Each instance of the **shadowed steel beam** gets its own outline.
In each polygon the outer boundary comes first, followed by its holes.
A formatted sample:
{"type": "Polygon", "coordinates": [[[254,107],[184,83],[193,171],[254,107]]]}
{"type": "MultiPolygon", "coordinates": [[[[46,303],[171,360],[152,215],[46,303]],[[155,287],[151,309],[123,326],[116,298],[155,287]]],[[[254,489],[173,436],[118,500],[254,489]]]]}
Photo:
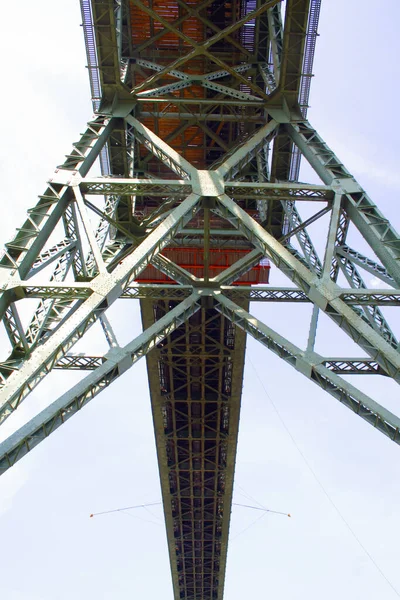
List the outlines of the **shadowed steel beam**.
{"type": "Polygon", "coordinates": [[[191,191],[191,185],[189,181],[185,180],[175,180],[159,179],[155,178],[149,179],[131,178],[133,179],[121,178],[104,178],[83,179],[80,184],[81,192],[92,195],[116,195],[120,196],[133,194],[140,195],[157,196],[174,195],[187,196],[191,191]]]}
{"type": "MultiPolygon", "coordinates": [[[[151,85],[161,77],[175,70],[187,62],[196,57],[205,53],[211,46],[224,38],[239,29],[249,21],[254,19],[270,8],[271,8],[281,0],[269,0],[260,6],[255,10],[248,13],[243,17],[209,38],[201,44],[197,44],[194,49],[165,67],[160,71],[134,87],[131,93],[136,94],[151,85]]],[[[211,59],[218,63],[214,55],[211,59]]],[[[150,10],[146,6],[146,11],[150,10]]],[[[144,5],[142,10],[145,10],[144,5]]],[[[191,40],[191,45],[194,45],[191,40]]]]}
{"type": "Polygon", "coordinates": [[[279,88],[284,94],[285,99],[290,105],[294,105],[298,101],[304,56],[304,50],[306,38],[309,13],[310,0],[287,0],[286,5],[283,44],[280,67],[279,88]]]}
{"type": "Polygon", "coordinates": [[[240,167],[240,163],[244,161],[248,162],[252,152],[257,148],[259,144],[263,142],[265,138],[269,137],[273,133],[277,126],[277,122],[272,119],[269,123],[262,127],[247,141],[243,144],[217,168],[216,173],[223,178],[227,178],[235,167],[240,167]]]}
{"type": "MultiPolygon", "coordinates": [[[[322,364],[332,372],[343,375],[381,375],[386,376],[377,363],[371,359],[342,357],[328,358],[324,357],[322,364]]],[[[54,368],[61,370],[93,370],[100,366],[107,358],[103,356],[77,355],[68,355],[59,360],[54,368]]]]}
{"type": "Polygon", "coordinates": [[[303,183],[274,183],[254,181],[250,182],[244,181],[225,181],[225,189],[227,194],[236,196],[243,195],[244,197],[270,200],[293,201],[329,201],[333,200],[334,192],[330,186],[302,184],[303,183]]]}
{"type": "Polygon", "coordinates": [[[95,356],[75,354],[68,354],[60,359],[55,365],[53,369],[66,370],[95,370],[105,362],[106,358],[105,356],[95,356]]]}
{"type": "MultiPolygon", "coordinates": [[[[131,195],[164,196],[169,195],[186,196],[191,192],[191,182],[187,180],[161,179],[154,178],[150,179],[134,178],[130,179],[116,178],[84,178],[80,183],[81,192],[92,195],[131,195]]],[[[323,186],[298,183],[274,183],[251,181],[225,181],[225,189],[228,194],[236,197],[255,198],[260,200],[303,201],[329,202],[333,200],[334,192],[330,186],[323,186]]]]}
{"type": "Polygon", "coordinates": [[[125,118],[127,123],[134,128],[136,137],[156,156],[169,165],[171,169],[184,179],[187,179],[196,169],[183,157],[154,133],[132,116],[129,115],[125,118]]]}
{"type": "MultiPolygon", "coordinates": [[[[217,114],[201,112],[196,112],[194,111],[190,113],[181,111],[179,112],[160,112],[157,107],[154,107],[154,112],[141,111],[141,118],[155,117],[162,118],[166,120],[172,119],[176,121],[177,115],[180,120],[190,120],[195,119],[199,121],[228,122],[240,122],[243,118],[242,114],[217,114]]],[[[253,123],[261,125],[265,123],[265,119],[261,114],[256,114],[263,111],[255,111],[254,103],[251,107],[251,114],[245,117],[249,123],[253,123]]]]}
{"type": "Polygon", "coordinates": [[[254,249],[223,271],[218,275],[212,279],[213,282],[222,285],[227,286],[236,281],[253,267],[259,264],[260,260],[263,256],[259,249],[254,249]]]}
{"type": "Polygon", "coordinates": [[[200,280],[185,269],[172,261],[168,258],[161,254],[159,254],[152,260],[152,264],[158,269],[166,275],[178,283],[182,285],[189,286],[193,285],[195,282],[199,282],[200,280]]]}
{"type": "MultiPolygon", "coordinates": [[[[150,284],[136,284],[130,283],[122,292],[120,298],[124,299],[133,298],[139,299],[148,297],[159,298],[180,298],[185,289],[190,289],[195,281],[198,285],[201,281],[184,269],[162,257],[163,267],[156,257],[152,262],[161,270],[172,277],[172,273],[178,277],[178,272],[187,278],[185,285],[181,280],[179,288],[174,284],[158,284],[154,286],[150,284]]],[[[20,299],[25,298],[42,298],[83,299],[88,298],[94,291],[90,283],[79,283],[67,284],[63,282],[39,284],[33,286],[31,282],[19,282],[18,286],[13,289],[14,294],[20,299]]],[[[221,284],[227,295],[252,301],[303,302],[312,302],[304,291],[298,288],[285,287],[241,286],[229,286],[221,284]]],[[[400,290],[378,289],[363,289],[341,288],[339,296],[347,305],[370,306],[400,306],[400,290]]],[[[221,276],[228,275],[234,271],[226,269],[221,276]]],[[[261,251],[258,256],[262,256],[261,251]]]]}
{"type": "Polygon", "coordinates": [[[386,376],[386,375],[374,360],[362,358],[340,358],[342,357],[328,358],[325,357],[323,362],[324,366],[335,373],[339,373],[343,375],[354,375],[373,374],[386,376]]]}
{"type": "MultiPolygon", "coordinates": [[[[195,17],[208,28],[212,30],[217,33],[220,31],[220,28],[213,23],[212,20],[208,19],[204,14],[200,14],[200,10],[196,5],[192,5],[188,4],[182,0],[177,0],[179,5],[186,11],[188,16],[193,16],[195,17]]],[[[251,59],[252,57],[251,53],[241,44],[236,41],[233,37],[227,35],[225,39],[229,43],[239,50],[243,55],[245,55],[251,59]]]]}

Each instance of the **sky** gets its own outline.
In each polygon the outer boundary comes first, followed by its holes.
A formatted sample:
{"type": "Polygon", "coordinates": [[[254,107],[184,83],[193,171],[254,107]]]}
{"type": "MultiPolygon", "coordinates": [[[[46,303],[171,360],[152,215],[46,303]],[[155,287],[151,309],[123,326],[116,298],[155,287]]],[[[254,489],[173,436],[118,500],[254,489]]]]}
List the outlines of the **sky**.
{"type": "MultiPolygon", "coordinates": [[[[249,338],[244,379],[234,501],[291,513],[291,519],[269,513],[254,523],[260,512],[233,506],[225,592],[225,600],[264,596],[282,600],[305,597],[309,600],[346,598],[393,600],[400,594],[398,497],[400,493],[399,448],[254,341],[249,338]]],[[[161,506],[89,518],[90,513],[160,501],[160,495],[145,364],[142,360],[0,479],[0,598],[7,600],[125,600],[137,598],[173,600],[161,506]]],[[[92,114],[79,2],[24,1],[3,8],[0,41],[2,68],[0,169],[2,177],[1,240],[7,241],[35,199],[92,114]]],[[[309,119],[392,222],[399,228],[397,171],[399,127],[397,117],[399,37],[397,27],[400,11],[397,1],[389,0],[380,15],[376,3],[363,0],[323,0],[310,101],[309,119]]],[[[252,312],[304,347],[310,313],[309,306],[288,307],[254,304],[252,312]]],[[[1,437],[44,406],[73,380],[59,372],[49,378],[25,401],[18,419],[10,418],[0,431],[1,437]]],[[[398,390],[391,382],[373,377],[352,382],[399,415],[398,390]]],[[[322,316],[316,349],[333,355],[353,353],[353,345],[322,316]]],[[[125,319],[111,313],[121,345],[140,331],[138,306],[131,303],[125,319]]],[[[93,333],[86,348],[99,351],[98,337],[93,333]]],[[[279,285],[279,274],[272,268],[271,283],[279,285]]],[[[312,180],[310,169],[303,168],[302,178],[312,180]]]]}

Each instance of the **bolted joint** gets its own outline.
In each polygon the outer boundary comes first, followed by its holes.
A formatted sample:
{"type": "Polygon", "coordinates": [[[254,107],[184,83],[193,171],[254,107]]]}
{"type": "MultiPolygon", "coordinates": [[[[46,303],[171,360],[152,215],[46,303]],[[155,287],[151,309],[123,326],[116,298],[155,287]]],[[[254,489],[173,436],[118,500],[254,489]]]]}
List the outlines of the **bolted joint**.
{"type": "Polygon", "coordinates": [[[193,192],[198,195],[204,197],[216,197],[224,193],[224,184],[223,179],[217,171],[199,170],[194,170],[191,174],[191,183],[193,192]]]}
{"type": "Polygon", "coordinates": [[[210,293],[210,295],[203,295],[201,298],[201,304],[202,308],[207,309],[212,309],[215,305],[215,300],[214,296],[210,293]]]}
{"type": "Polygon", "coordinates": [[[202,208],[215,209],[216,207],[216,198],[212,196],[203,196],[201,203],[202,208]]]}

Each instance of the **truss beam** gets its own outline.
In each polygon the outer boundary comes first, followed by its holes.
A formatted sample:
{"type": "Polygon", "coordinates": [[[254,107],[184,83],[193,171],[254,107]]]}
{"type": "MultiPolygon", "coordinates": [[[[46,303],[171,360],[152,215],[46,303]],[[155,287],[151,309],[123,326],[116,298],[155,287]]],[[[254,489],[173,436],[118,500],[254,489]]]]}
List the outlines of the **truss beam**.
{"type": "Polygon", "coordinates": [[[112,348],[91,373],[69,391],[62,395],[22,428],[13,434],[4,442],[0,444],[0,474],[18,461],[65,422],[133,365],[161,342],[200,308],[199,294],[195,291],[190,297],[184,300],[176,307],[151,326],[134,340],[123,348],[112,348]]]}
{"type": "Polygon", "coordinates": [[[400,361],[399,356],[387,342],[358,316],[356,312],[346,307],[345,303],[340,299],[340,289],[331,281],[321,282],[315,279],[312,273],[307,269],[244,211],[224,194],[220,199],[221,213],[244,233],[249,240],[253,243],[296,284],[327,314],[353,339],[395,379],[400,381],[400,361]]]}
{"type": "Polygon", "coordinates": [[[125,282],[130,278],[136,278],[145,267],[150,263],[154,256],[162,250],[185,222],[185,218],[190,220],[198,203],[198,196],[192,194],[173,211],[162,224],[157,227],[136,250],[115,269],[112,275],[103,273],[99,274],[93,281],[96,291],[74,311],[74,318],[56,330],[49,340],[33,353],[29,360],[24,363],[18,371],[10,375],[0,393],[0,423],[12,413],[28,394],[51,369],[53,364],[75,344],[102,313],[121,293],[125,282]]]}
{"type": "Polygon", "coordinates": [[[251,335],[276,354],[342,403],[398,444],[400,443],[400,418],[391,413],[367,396],[342,379],[332,371],[322,364],[323,359],[314,353],[306,353],[265,325],[252,315],[219,293],[214,293],[218,310],[238,326],[251,335]]]}
{"type": "Polygon", "coordinates": [[[183,0],[168,0],[165,5],[139,0],[123,1],[81,0],[94,106],[98,112],[60,166],[0,260],[0,315],[11,345],[0,363],[0,424],[12,413],[51,370],[82,371],[83,379],[0,445],[0,473],[14,464],[145,355],[146,359],[175,600],[223,600],[244,362],[247,333],[398,444],[400,419],[349,383],[346,375],[374,375],[400,381],[400,357],[391,322],[392,308],[400,305],[399,241],[396,232],[335,155],[305,119],[320,0],[287,0],[284,29],[279,1],[228,3],[207,0],[189,5],[183,0]],[[249,302],[280,303],[282,314],[301,302],[312,315],[308,337],[298,346],[249,313],[249,302]],[[361,349],[353,357],[316,354],[322,324],[321,311],[361,349]],[[122,349],[113,330],[113,312],[118,307],[125,315],[127,300],[140,300],[143,333],[122,349]],[[73,354],[76,341],[84,346],[87,332],[96,321],[108,345],[108,352],[73,354]],[[304,155],[321,179],[322,186],[298,181],[300,157],[304,155]],[[358,267],[382,280],[382,289],[368,289],[358,267]],[[366,255],[349,246],[363,234],[366,255]],[[94,177],[89,169],[99,157],[103,177],[94,177]],[[274,288],[278,269],[289,286],[274,288]],[[341,268],[350,287],[338,285],[341,268]],[[272,286],[260,284],[268,281],[270,264],[272,286]]]}
{"type": "Polygon", "coordinates": [[[289,124],[285,126],[292,139],[326,185],[330,185],[335,181],[344,191],[343,205],[347,214],[389,272],[390,276],[400,285],[400,238],[392,225],[383,215],[378,208],[308,122],[297,124],[289,124]]]}
{"type": "Polygon", "coordinates": [[[366,271],[378,278],[388,285],[395,287],[395,284],[393,279],[384,267],[378,263],[365,256],[361,253],[356,251],[345,245],[336,247],[336,253],[340,259],[349,260],[354,264],[361,267],[366,271]]]}

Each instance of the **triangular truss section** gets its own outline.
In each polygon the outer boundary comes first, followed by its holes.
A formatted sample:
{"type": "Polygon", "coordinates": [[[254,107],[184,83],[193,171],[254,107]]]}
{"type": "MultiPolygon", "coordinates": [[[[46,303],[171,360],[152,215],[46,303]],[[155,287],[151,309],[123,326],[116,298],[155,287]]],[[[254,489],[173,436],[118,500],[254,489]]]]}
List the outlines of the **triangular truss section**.
{"type": "Polygon", "coordinates": [[[29,210],[26,222],[6,247],[1,261],[2,291],[1,305],[3,322],[11,348],[1,364],[0,421],[4,421],[52,369],[78,369],[90,371],[81,381],[1,445],[0,470],[8,468],[192,316],[203,306],[211,306],[389,437],[399,443],[400,419],[343,379],[346,374],[379,374],[400,381],[398,342],[385,315],[385,307],[400,304],[399,239],[395,231],[336,156],[306,121],[280,125],[272,119],[249,135],[208,170],[197,170],[190,162],[140,122],[128,111],[123,122],[134,155],[131,177],[90,177],[90,168],[103,150],[110,151],[114,129],[121,130],[120,117],[100,116],[91,122],[64,162],[57,169],[36,206],[29,210]],[[118,346],[106,310],[118,299],[169,299],[173,307],[136,338],[122,348],[118,346]],[[313,306],[308,342],[302,349],[250,314],[245,307],[249,301],[290,303],[303,302],[313,306]],[[322,180],[322,185],[268,181],[268,147],[282,127],[322,180]],[[360,356],[347,357],[320,356],[316,351],[318,315],[322,310],[360,349],[360,356]],[[74,356],[70,351],[96,321],[101,321],[110,349],[104,356],[74,356]],[[284,287],[246,285],[240,280],[254,268],[268,268],[271,263],[275,279],[279,270],[284,287]],[[157,178],[140,173],[141,147],[163,165],[166,177],[157,178]],[[237,251],[231,262],[212,266],[216,246],[221,258],[227,238],[237,251]],[[324,229],[324,239],[314,246],[310,231],[312,225],[327,214],[330,222],[324,229]],[[370,258],[350,245],[352,228],[364,237],[364,247],[370,246],[370,258]],[[202,260],[196,267],[178,258],[191,247],[202,260]],[[162,276],[152,282],[140,282],[149,267],[162,276]],[[368,287],[365,278],[372,275],[382,281],[381,289],[368,287]],[[23,302],[37,298],[37,307],[28,316],[23,302]],[[307,207],[309,217],[301,220],[302,207],[307,207]],[[338,284],[338,280],[346,281],[347,288],[338,284]]]}

